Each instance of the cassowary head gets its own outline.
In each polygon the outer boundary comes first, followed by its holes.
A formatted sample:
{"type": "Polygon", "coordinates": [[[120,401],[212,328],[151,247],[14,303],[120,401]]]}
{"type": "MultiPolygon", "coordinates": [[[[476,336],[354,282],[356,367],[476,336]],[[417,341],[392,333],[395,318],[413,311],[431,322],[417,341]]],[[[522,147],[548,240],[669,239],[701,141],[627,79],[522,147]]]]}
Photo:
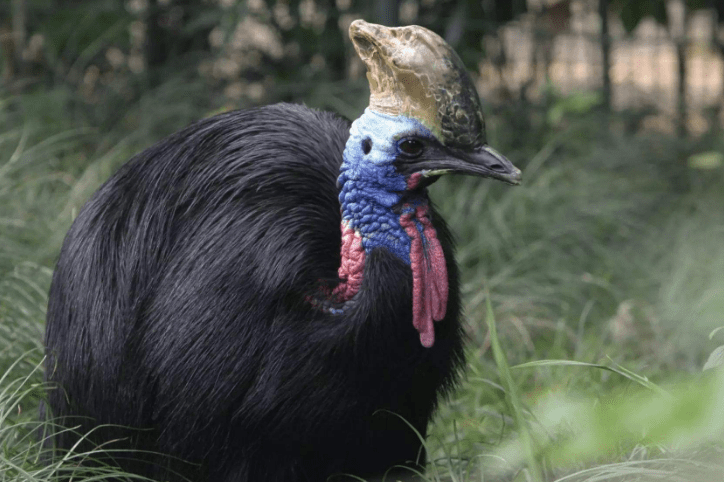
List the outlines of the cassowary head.
{"type": "MultiPolygon", "coordinates": [[[[355,48],[367,67],[371,93],[369,109],[354,124],[347,147],[352,176],[373,175],[381,166],[387,175],[393,174],[383,166],[391,166],[412,187],[417,187],[420,183],[427,184],[442,174],[457,173],[496,178],[512,184],[520,183],[521,172],[504,157],[486,145],[484,120],[478,94],[462,62],[452,48],[439,36],[427,29],[417,26],[390,28],[357,20],[351,24],[349,31],[355,48]]],[[[398,178],[395,188],[401,185],[398,178]]]]}
{"type": "Polygon", "coordinates": [[[448,44],[436,34],[419,26],[390,28],[357,20],[350,25],[349,33],[355,48],[367,67],[371,93],[369,107],[352,125],[339,178],[343,237],[341,278],[344,282],[338,292],[342,301],[350,299],[359,289],[363,263],[350,261],[364,259],[364,254],[376,248],[385,248],[411,267],[413,278],[413,324],[420,334],[422,345],[429,347],[434,343],[433,321],[444,319],[448,292],[446,260],[428,211],[428,200],[425,187],[444,174],[457,173],[495,178],[513,184],[519,184],[521,172],[509,161],[486,144],[483,115],[478,94],[461,60],[448,44]]]}

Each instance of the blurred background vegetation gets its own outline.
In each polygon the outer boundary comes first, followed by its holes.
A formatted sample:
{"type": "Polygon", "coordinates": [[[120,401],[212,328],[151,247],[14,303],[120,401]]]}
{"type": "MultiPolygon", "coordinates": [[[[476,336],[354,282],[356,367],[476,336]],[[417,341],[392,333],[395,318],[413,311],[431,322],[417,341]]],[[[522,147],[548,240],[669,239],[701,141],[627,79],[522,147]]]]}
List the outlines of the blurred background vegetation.
{"type": "Polygon", "coordinates": [[[0,480],[54,480],[72,473],[78,479],[118,475],[112,470],[82,473],[75,461],[90,454],[69,454],[44,464],[36,406],[42,394],[40,370],[47,290],[62,240],[76,213],[94,190],[134,153],[197,119],[224,111],[282,101],[299,102],[354,118],[365,108],[369,94],[363,67],[346,36],[347,27],[356,17],[387,25],[420,24],[441,34],[458,52],[477,82],[487,116],[489,141],[524,170],[525,183],[516,189],[468,178],[445,178],[432,187],[432,196],[457,234],[469,338],[467,380],[442,407],[428,442],[431,458],[428,480],[722,480],[724,401],[721,370],[724,316],[724,4],[717,0],[335,0],[2,0],[0,10],[0,480]]]}

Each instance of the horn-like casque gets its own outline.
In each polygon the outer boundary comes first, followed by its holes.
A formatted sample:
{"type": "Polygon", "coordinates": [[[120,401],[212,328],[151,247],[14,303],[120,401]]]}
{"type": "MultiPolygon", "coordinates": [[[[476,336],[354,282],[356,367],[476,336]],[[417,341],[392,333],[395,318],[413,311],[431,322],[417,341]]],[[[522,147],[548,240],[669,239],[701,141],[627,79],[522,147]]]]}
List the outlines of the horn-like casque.
{"type": "Polygon", "coordinates": [[[417,119],[426,127],[446,146],[473,149],[486,144],[485,129],[481,106],[477,91],[462,61],[452,48],[438,34],[419,26],[411,26],[392,28],[356,20],[350,25],[349,34],[357,52],[367,67],[371,93],[369,108],[380,113],[392,115],[403,115],[417,119]]]}

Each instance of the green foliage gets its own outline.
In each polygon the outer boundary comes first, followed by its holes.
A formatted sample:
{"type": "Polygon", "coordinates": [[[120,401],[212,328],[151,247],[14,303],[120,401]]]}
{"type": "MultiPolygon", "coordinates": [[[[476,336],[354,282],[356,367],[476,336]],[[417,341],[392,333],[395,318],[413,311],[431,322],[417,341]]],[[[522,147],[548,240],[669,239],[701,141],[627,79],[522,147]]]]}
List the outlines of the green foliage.
{"type": "Polygon", "coordinates": [[[111,43],[125,49],[129,46],[127,31],[130,23],[133,19],[120,2],[112,1],[97,1],[91,5],[87,3],[79,3],[70,7],[55,10],[52,15],[43,15],[38,17],[39,24],[36,28],[36,32],[45,35],[47,61],[51,65],[57,65],[61,62],[67,67],[73,67],[81,69],[111,43]]]}
{"type": "Polygon", "coordinates": [[[603,101],[602,96],[599,92],[580,92],[569,96],[558,98],[549,109],[548,114],[548,120],[551,125],[556,126],[560,126],[563,121],[569,120],[571,116],[581,116],[589,113],[595,109],[602,106],[603,101]]]}
{"type": "Polygon", "coordinates": [[[486,310],[486,320],[490,332],[491,346],[496,365],[501,376],[507,399],[512,409],[516,425],[520,434],[521,446],[521,452],[526,454],[528,469],[534,482],[538,482],[543,480],[543,475],[536,456],[536,450],[529,430],[516,384],[511,375],[505,352],[502,348],[498,338],[495,320],[489,297],[487,297],[486,310]]]}
{"type": "Polygon", "coordinates": [[[519,132],[517,145],[507,147],[497,141],[500,117],[491,123],[492,142],[524,169],[524,184],[516,189],[470,179],[444,179],[433,187],[433,196],[459,236],[458,259],[461,265],[471,340],[466,384],[440,412],[431,437],[437,457],[444,459],[445,447],[460,446],[467,462],[491,477],[511,478],[522,467],[532,465],[524,429],[533,426],[535,458],[541,460],[546,480],[620,480],[615,477],[637,480],[714,480],[686,474],[722,473],[721,467],[710,463],[708,449],[691,448],[716,438],[717,430],[701,422],[721,408],[710,382],[686,374],[699,371],[716,345],[706,335],[724,322],[724,263],[721,168],[704,171],[686,167],[689,153],[703,150],[660,135],[618,136],[601,129],[604,120],[595,109],[570,109],[553,124],[549,115],[532,118],[531,132],[542,132],[547,144],[535,136],[532,143],[544,146],[533,152],[519,132]],[[495,309],[500,342],[511,363],[521,363],[511,371],[517,390],[510,393],[499,355],[490,361],[487,346],[495,347],[495,334],[483,323],[489,299],[495,309]],[[639,424],[610,423],[609,417],[628,421],[650,411],[659,418],[642,416],[639,424]],[[559,410],[555,428],[546,422],[551,406],[559,410]],[[506,401],[517,392],[522,408],[514,411],[506,401]],[[597,442],[587,446],[576,444],[579,439],[597,442]],[[648,388],[648,393],[632,389],[632,384],[648,388]],[[514,413],[526,413],[524,422],[514,413]]]}
{"type": "Polygon", "coordinates": [[[691,156],[687,160],[689,167],[701,170],[711,170],[720,169],[724,164],[724,154],[717,151],[708,151],[695,154],[691,156]]]}
{"type": "Polygon", "coordinates": [[[668,25],[668,15],[665,0],[620,0],[612,2],[614,8],[618,10],[618,14],[626,31],[630,34],[645,17],[653,17],[660,25],[668,25]]]}
{"type": "MultiPolygon", "coordinates": [[[[724,372],[718,371],[706,377],[698,376],[689,380],[670,386],[665,390],[619,390],[595,401],[582,399],[559,393],[552,393],[537,401],[533,414],[536,438],[544,450],[542,455],[555,466],[574,466],[586,461],[596,461],[608,456],[617,456],[623,450],[633,451],[637,446],[669,446],[681,451],[686,448],[699,447],[708,442],[720,443],[724,426],[724,409],[722,405],[724,385],[724,372]]],[[[498,448],[498,454],[510,462],[521,458],[518,454],[525,449],[527,442],[514,439],[498,448]]],[[[723,473],[724,467],[712,464],[711,468],[723,473]]]]}

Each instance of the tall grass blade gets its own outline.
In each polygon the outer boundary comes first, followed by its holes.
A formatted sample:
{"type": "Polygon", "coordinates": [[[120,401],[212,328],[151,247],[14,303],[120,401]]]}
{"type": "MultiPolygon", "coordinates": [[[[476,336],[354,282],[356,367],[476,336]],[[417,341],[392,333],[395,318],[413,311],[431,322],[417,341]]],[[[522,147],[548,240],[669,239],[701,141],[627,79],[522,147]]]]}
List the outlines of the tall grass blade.
{"type": "Polygon", "coordinates": [[[528,427],[528,423],[523,412],[522,403],[519,397],[516,385],[512,378],[506,356],[498,338],[495,319],[489,296],[486,299],[486,320],[490,332],[491,346],[496,364],[506,391],[506,397],[512,407],[514,416],[518,430],[527,458],[528,469],[534,482],[543,482],[543,473],[538,461],[536,454],[537,453],[534,442],[528,427]]]}

